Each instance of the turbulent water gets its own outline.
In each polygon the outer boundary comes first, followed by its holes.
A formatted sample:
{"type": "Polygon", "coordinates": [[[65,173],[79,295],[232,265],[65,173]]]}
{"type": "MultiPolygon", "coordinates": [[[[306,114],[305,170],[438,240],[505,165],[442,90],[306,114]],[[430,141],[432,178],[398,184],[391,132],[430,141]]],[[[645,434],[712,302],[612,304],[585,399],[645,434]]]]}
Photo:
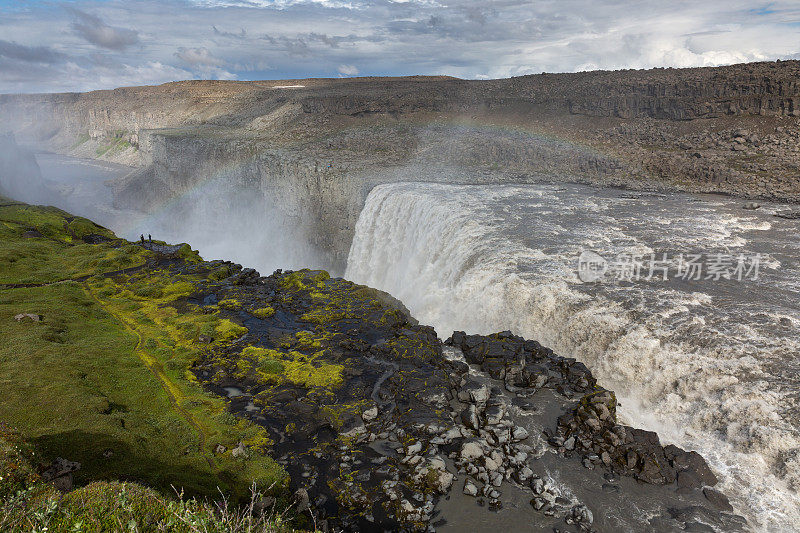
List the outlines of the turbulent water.
{"type": "Polygon", "coordinates": [[[433,324],[443,338],[455,329],[482,334],[509,329],[586,363],[603,385],[618,392],[622,417],[630,424],[658,431],[664,441],[700,451],[717,471],[736,508],[758,530],[797,531],[800,523],[800,296],[800,222],[771,216],[781,206],[765,206],[756,211],[744,210],[742,201],[713,196],[633,194],[620,191],[567,185],[507,186],[456,186],[415,183],[382,185],[371,192],[357,225],[345,277],[385,290],[402,300],[422,323],[433,324]],[[647,281],[647,267],[639,275],[617,279],[612,268],[599,283],[582,283],[577,274],[578,258],[583,250],[592,250],[607,259],[637,255],[671,261],[665,281],[661,271],[647,281]],[[705,279],[716,254],[743,259],[750,272],[730,270],[732,279],[705,279]],[[680,279],[677,256],[704,253],[702,279],[680,279]]]}

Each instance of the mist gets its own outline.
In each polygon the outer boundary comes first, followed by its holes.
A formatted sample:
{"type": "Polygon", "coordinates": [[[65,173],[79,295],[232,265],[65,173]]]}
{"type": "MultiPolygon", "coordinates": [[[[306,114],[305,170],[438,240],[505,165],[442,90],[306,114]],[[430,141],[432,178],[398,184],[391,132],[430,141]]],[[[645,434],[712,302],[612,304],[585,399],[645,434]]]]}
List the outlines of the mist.
{"type": "Polygon", "coordinates": [[[299,218],[288,217],[258,190],[231,187],[225,176],[203,181],[202,185],[150,212],[121,209],[114,206],[114,185],[135,169],[127,166],[42,152],[18,144],[12,134],[0,134],[0,194],[25,203],[51,205],[91,220],[114,231],[120,237],[136,242],[142,235],[171,243],[187,243],[207,260],[222,259],[236,262],[266,275],[278,269],[295,269],[307,267],[324,268],[328,262],[324,255],[315,250],[299,228],[299,218]]]}
{"type": "Polygon", "coordinates": [[[306,267],[322,267],[326,262],[322,255],[314,250],[292,219],[283,213],[257,190],[232,187],[224,175],[206,182],[200,187],[162,206],[155,212],[146,216],[124,235],[133,241],[142,235],[169,242],[186,242],[199,251],[206,260],[221,259],[230,260],[255,269],[266,275],[277,269],[296,269],[306,267]]]}
{"type": "Polygon", "coordinates": [[[17,144],[13,134],[0,132],[0,195],[31,204],[47,204],[52,202],[56,196],[45,183],[35,157],[33,153],[17,144]]]}

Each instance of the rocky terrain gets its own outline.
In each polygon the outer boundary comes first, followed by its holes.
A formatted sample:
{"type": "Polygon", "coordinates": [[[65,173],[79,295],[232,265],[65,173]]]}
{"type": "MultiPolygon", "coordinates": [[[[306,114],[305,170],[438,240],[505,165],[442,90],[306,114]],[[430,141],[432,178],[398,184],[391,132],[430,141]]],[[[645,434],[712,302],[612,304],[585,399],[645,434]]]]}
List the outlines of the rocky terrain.
{"type": "Polygon", "coordinates": [[[276,272],[268,276],[226,261],[204,261],[187,246],[147,240],[129,243],[89,221],[52,208],[36,207],[1,199],[0,329],[10,342],[0,350],[3,375],[12,377],[0,415],[41,446],[44,464],[20,469],[20,453],[30,462],[32,455],[0,433],[0,521],[68,531],[79,521],[91,530],[103,530],[105,516],[123,516],[144,526],[184,532],[169,516],[183,516],[196,507],[168,503],[169,486],[212,497],[218,486],[236,502],[253,481],[261,491],[250,512],[270,511],[280,500],[291,507],[301,525],[331,531],[427,531],[465,528],[459,521],[477,512],[489,529],[510,520],[513,530],[558,531],[702,530],[737,531],[746,525],[716,489],[716,476],[698,453],[661,445],[656,434],[617,424],[615,394],[602,388],[583,364],[507,332],[483,337],[456,331],[444,345],[432,328],[416,323],[402,304],[388,294],[316,271],[276,272]],[[131,479],[162,490],[161,497],[149,489],[106,483],[113,478],[131,479]],[[46,388],[32,386],[33,377],[49,380],[46,388]],[[67,496],[43,488],[48,481],[67,496]]]}
{"type": "Polygon", "coordinates": [[[214,178],[282,210],[284,221],[327,257],[326,267],[341,273],[359,212],[370,189],[380,182],[411,180],[484,183],[562,180],[645,189],[674,189],[794,202],[799,199],[800,64],[795,60],[711,68],[545,74],[498,80],[473,81],[436,77],[327,79],[251,82],[191,81],[77,94],[0,96],[0,123],[21,141],[66,154],[105,159],[137,166],[139,170],[117,185],[117,205],[150,211],[214,178]]]}

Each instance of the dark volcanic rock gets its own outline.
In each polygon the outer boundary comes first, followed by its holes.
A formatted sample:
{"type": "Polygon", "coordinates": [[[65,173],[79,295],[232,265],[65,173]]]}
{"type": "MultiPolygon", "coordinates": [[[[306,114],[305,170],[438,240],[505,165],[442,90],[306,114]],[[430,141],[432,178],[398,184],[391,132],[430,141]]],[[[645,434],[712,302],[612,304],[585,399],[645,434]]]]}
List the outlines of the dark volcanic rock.
{"type": "MultiPolygon", "coordinates": [[[[490,387],[474,377],[460,378],[458,373],[452,377],[458,409],[467,404],[460,412],[462,442],[457,436],[453,441],[454,457],[461,472],[469,476],[464,485],[465,493],[483,495],[497,508],[502,507],[500,487],[509,478],[530,489],[532,508],[546,517],[559,517],[583,531],[593,531],[593,512],[584,505],[570,506],[572,500],[563,498],[550,482],[535,473],[541,452],[532,455],[528,431],[506,415],[509,405],[523,413],[558,411],[551,419],[555,425],[544,428],[543,437],[561,459],[563,469],[575,469],[570,458],[577,454],[584,469],[605,471],[602,491],[617,498],[636,498],[638,494],[628,494],[630,484],[620,482],[620,475],[654,487],[651,493],[662,499],[661,516],[636,525],[644,530],[653,527],[660,531],[694,530],[702,524],[710,531],[738,531],[744,527],[744,519],[729,513],[733,510],[725,496],[710,487],[717,483],[717,478],[704,459],[695,451],[686,451],[673,445],[662,446],[657,433],[618,424],[616,394],[599,386],[585,365],[570,358],[561,357],[534,341],[529,341],[505,332],[487,336],[469,335],[457,331],[445,343],[459,349],[466,360],[504,388],[490,387]],[[556,392],[565,401],[553,403],[552,397],[536,393],[545,388],[556,392]]],[[[580,473],[572,472],[569,477],[580,479],[580,473]]]]}
{"type": "Polygon", "coordinates": [[[255,271],[234,269],[234,274],[196,296],[202,302],[212,294],[247,326],[249,332],[225,353],[211,353],[196,365],[195,374],[211,389],[220,392],[223,387],[235,387],[243,393],[231,399],[231,411],[267,428],[274,441],[272,452],[291,474],[291,485],[318,517],[334,526],[365,531],[392,529],[425,530],[437,495],[448,491],[453,480],[431,439],[455,424],[445,409],[450,399],[448,366],[442,357],[441,344],[432,328],[416,324],[402,305],[382,292],[339,279],[332,279],[323,271],[277,272],[263,279],[255,271]]]}

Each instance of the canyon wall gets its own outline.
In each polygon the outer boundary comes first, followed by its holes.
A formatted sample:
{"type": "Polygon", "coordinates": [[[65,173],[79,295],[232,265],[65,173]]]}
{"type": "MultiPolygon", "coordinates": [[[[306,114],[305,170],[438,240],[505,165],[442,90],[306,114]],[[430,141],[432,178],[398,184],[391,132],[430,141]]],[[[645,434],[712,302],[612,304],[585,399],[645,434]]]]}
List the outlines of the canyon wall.
{"type": "Polygon", "coordinates": [[[367,193],[378,183],[409,180],[485,183],[557,180],[636,188],[718,192],[784,201],[800,200],[800,83],[800,62],[786,61],[713,68],[545,74],[500,80],[470,81],[437,77],[331,79],[251,82],[192,81],[78,94],[36,95],[0,95],[0,130],[12,130],[21,142],[66,154],[110,160],[140,167],[117,186],[117,204],[150,211],[212,179],[228,180],[231,187],[248,189],[281,209],[285,219],[331,259],[327,267],[340,272],[348,250],[354,226],[367,193]]]}

